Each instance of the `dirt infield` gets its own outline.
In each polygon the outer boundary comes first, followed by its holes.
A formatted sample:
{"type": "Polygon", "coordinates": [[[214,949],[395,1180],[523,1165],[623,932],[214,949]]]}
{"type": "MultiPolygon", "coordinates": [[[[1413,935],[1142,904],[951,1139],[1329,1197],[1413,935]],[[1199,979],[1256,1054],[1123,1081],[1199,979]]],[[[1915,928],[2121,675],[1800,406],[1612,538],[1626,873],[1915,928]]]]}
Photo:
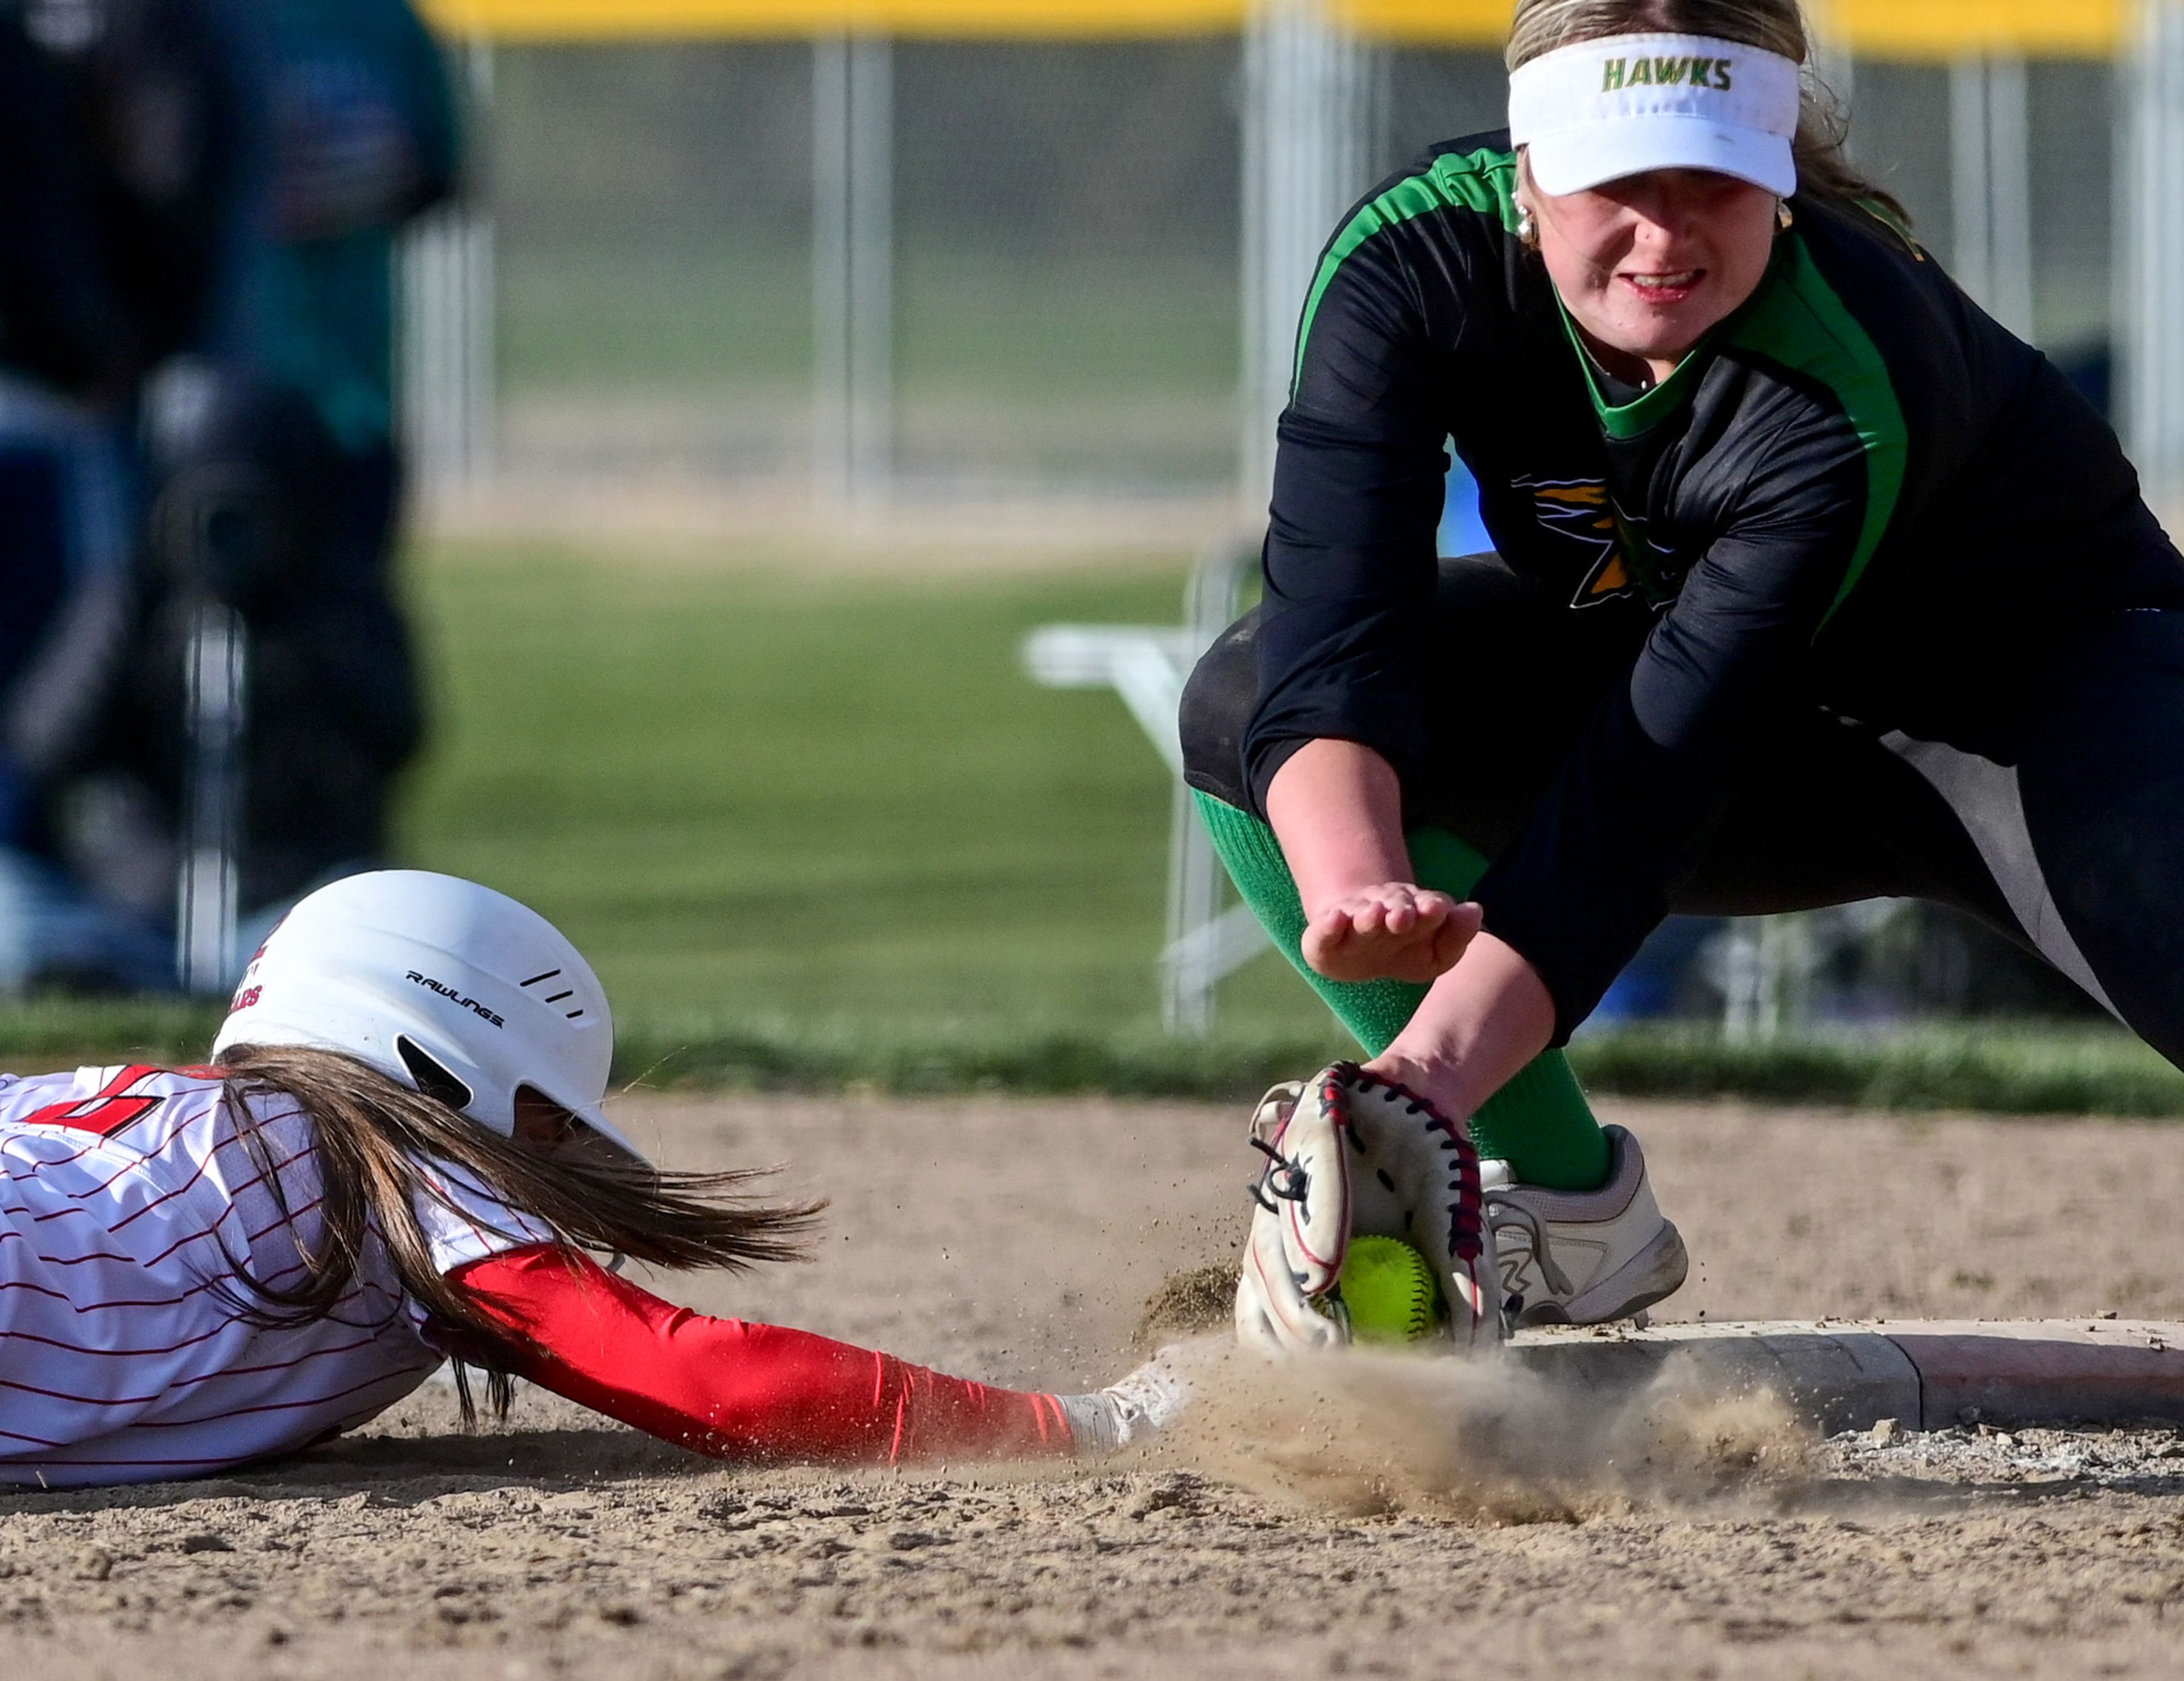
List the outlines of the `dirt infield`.
{"type": "MultiPolygon", "coordinates": [[[[1527,1676],[2170,1675],[2184,1666],[2184,1433],[1977,1432],[1810,1441],[1762,1399],[1662,1392],[1625,1417],[1589,1418],[1505,1378],[1367,1363],[1307,1394],[1215,1365],[1197,1426],[1147,1459],[1105,1469],[880,1474],[719,1469],[531,1394],[505,1433],[456,1436],[448,1394],[431,1389],[363,1433],[292,1462],[214,1483],[99,1493],[0,1495],[0,1674],[46,1677],[624,1678],[1443,1675],[1457,1667],[1527,1676]]],[[[1248,1172],[1237,1114],[1179,1105],[723,1099],[632,1102],[621,1112],[677,1163],[792,1161],[789,1185],[835,1200],[818,1263],[744,1282],[681,1281],[670,1290],[701,1308],[783,1319],[982,1376],[1067,1389],[1124,1370],[1141,1304],[1170,1275],[1230,1253],[1248,1172]]],[[[1650,1150],[1661,1194],[1698,1262],[1674,1316],[2184,1315],[2176,1210],[2184,1205],[2184,1134],[2165,1126],[1873,1118],[1618,1104],[1650,1150]]]]}

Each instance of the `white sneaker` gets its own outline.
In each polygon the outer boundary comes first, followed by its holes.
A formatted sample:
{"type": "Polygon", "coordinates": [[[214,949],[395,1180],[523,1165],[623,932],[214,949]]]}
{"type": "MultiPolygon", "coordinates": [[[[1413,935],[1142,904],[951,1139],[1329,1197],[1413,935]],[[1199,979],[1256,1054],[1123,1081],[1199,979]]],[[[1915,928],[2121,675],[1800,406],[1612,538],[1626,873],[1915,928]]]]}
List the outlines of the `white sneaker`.
{"type": "Polygon", "coordinates": [[[1680,1235],[1658,1211],[1637,1138],[1621,1127],[1605,1127],[1613,1167],[1607,1183],[1596,1191],[1575,1193],[1519,1184],[1505,1161],[1489,1160],[1482,1164],[1483,1191],[1509,1328],[1547,1324],[1590,1324],[1635,1316],[1681,1287],[1689,1263],[1680,1235]]]}
{"type": "Polygon", "coordinates": [[[1080,1457],[1108,1453],[1150,1439],[1170,1426],[1189,1405],[1193,1390],[1180,1370],[1178,1348],[1165,1348],[1116,1383],[1094,1393],[1056,1397],[1069,1423],[1080,1457]]]}

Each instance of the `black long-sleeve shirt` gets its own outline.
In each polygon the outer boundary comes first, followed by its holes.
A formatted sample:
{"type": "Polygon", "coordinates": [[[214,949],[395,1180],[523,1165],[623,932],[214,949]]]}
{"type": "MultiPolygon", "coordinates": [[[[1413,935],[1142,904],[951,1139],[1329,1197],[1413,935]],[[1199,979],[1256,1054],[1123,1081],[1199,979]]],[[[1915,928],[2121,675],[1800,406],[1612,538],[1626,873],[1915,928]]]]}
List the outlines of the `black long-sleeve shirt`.
{"type": "Polygon", "coordinates": [[[1805,704],[2008,760],[2020,679],[2073,623],[2108,605],[2184,605],[2184,565],[2146,507],[2114,436],[2046,359],[1981,313],[1901,229],[1875,210],[1799,197],[1758,291],[1658,387],[1625,402],[1591,368],[1538,259],[1515,237],[1514,154],[1501,133],[1442,146],[1363,202],[1329,244],[1305,312],[1292,403],[1282,418],[1260,634],[1261,698],[1243,743],[1245,776],[1256,803],[1290,753],[1314,738],[1361,742],[1414,776],[1426,755],[1424,696],[1436,671],[1426,632],[1448,438],[1480,485],[1482,517],[1509,565],[1570,603],[1572,636],[1628,645],[1629,680],[1613,683],[1522,833],[1479,883],[1487,927],[1533,963],[1557,1001],[1558,1042],[1582,1020],[1662,914],[1702,827],[1748,773],[1774,719],[1805,704]]]}
{"type": "Polygon", "coordinates": [[[71,393],[117,400],[146,368],[178,352],[230,352],[235,317],[249,301],[242,266],[254,239],[265,89],[253,6],[226,0],[103,0],[74,19],[82,31],[35,29],[18,0],[0,0],[0,365],[71,393]]]}
{"type": "Polygon", "coordinates": [[[86,136],[78,132],[65,79],[49,58],[33,43],[16,8],[0,3],[0,365],[74,393],[119,384],[129,371],[133,345],[105,263],[97,219],[93,161],[86,136]]]}

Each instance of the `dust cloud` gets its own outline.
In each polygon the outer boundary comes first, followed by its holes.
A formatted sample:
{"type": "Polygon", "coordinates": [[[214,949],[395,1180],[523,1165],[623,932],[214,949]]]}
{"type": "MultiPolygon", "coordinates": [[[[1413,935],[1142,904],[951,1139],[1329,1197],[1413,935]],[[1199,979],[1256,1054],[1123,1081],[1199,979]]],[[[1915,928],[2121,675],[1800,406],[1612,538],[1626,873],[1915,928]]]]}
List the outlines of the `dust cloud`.
{"type": "Polygon", "coordinates": [[[1273,1497],[1348,1517],[1409,1511],[1488,1522],[1573,1522],[1646,1509],[1740,1501],[1776,1507],[1807,1481],[1818,1439],[1765,1389],[1725,1394],[1703,1383],[1697,1368],[1672,1359],[1645,1388],[1609,1394],[1570,1389],[1498,1358],[1354,1350],[1273,1361],[1212,1332],[1173,1348],[1167,1356],[1192,1386],[1192,1404],[1152,1456],[1273,1497]]]}

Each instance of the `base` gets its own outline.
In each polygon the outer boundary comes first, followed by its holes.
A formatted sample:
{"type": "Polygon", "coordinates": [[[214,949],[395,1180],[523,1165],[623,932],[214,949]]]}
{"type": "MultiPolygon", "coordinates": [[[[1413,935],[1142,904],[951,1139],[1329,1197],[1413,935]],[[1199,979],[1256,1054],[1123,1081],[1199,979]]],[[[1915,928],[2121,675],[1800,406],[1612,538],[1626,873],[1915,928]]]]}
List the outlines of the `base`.
{"type": "Polygon", "coordinates": [[[1518,1333],[1508,1350],[1522,1364],[1558,1383],[1613,1392],[1636,1389],[1657,1378],[1673,1358],[1679,1372],[1710,1389],[1773,1390],[1807,1422],[1830,1433],[1894,1419],[1908,1428],[1938,1429],[1970,1423],[2184,1423],[2184,1325],[2155,1322],[2073,1320],[1785,1322],[1546,1328],[1518,1333]]]}

